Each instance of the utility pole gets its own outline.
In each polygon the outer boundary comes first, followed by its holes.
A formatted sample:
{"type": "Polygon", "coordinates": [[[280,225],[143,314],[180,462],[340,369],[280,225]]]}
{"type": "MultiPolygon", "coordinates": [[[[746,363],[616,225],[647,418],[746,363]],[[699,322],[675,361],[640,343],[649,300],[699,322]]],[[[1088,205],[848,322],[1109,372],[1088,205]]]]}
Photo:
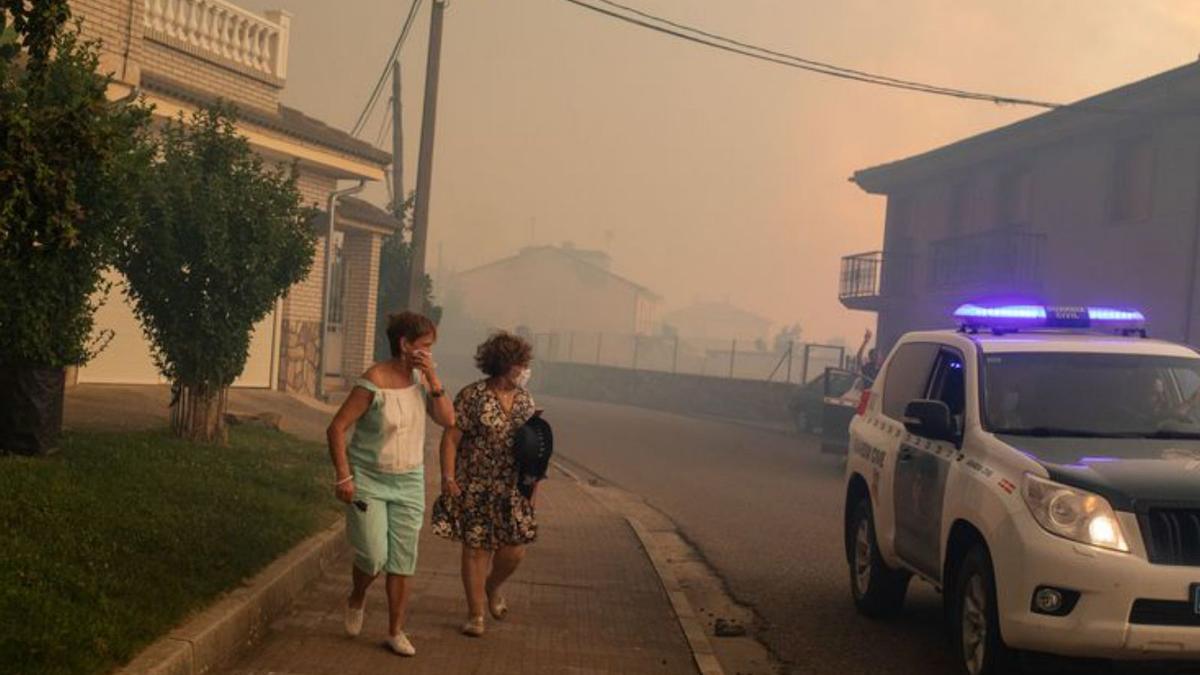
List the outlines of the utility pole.
{"type": "Polygon", "coordinates": [[[426,242],[428,229],[438,85],[443,19],[446,0],[434,0],[432,7],[420,143],[413,229],[411,243],[411,257],[408,310],[419,312],[423,310],[426,242]]]}
{"type": "Polygon", "coordinates": [[[393,64],[392,102],[393,128],[393,154],[392,183],[394,199],[393,210],[395,217],[403,221],[406,194],[404,190],[403,171],[403,135],[401,89],[401,67],[398,57],[393,64]]]}

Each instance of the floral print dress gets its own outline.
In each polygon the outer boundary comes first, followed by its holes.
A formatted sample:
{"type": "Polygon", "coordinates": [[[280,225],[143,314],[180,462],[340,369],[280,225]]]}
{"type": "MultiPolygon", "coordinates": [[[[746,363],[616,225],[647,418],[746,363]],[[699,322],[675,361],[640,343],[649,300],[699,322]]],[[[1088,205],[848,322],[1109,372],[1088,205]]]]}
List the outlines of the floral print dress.
{"type": "Polygon", "coordinates": [[[532,505],[517,489],[517,469],[513,448],[515,432],[535,414],[534,401],[526,389],[517,389],[510,412],[505,412],[497,396],[483,380],[465,387],[455,399],[456,424],[462,435],[456,457],[456,481],[462,492],[457,498],[445,493],[438,497],[432,509],[432,530],[436,535],[465,543],[468,547],[493,550],[506,546],[527,544],[536,540],[537,528],[532,505]]]}

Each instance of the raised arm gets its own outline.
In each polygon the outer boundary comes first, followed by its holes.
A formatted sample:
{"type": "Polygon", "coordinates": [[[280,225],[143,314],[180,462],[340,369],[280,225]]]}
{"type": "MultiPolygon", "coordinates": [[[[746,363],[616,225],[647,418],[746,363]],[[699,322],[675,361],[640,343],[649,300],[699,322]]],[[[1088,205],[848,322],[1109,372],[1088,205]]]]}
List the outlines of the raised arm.
{"type": "Polygon", "coordinates": [[[427,412],[434,421],[445,430],[455,425],[455,413],[453,403],[446,394],[444,386],[436,370],[436,365],[428,352],[419,351],[414,353],[414,362],[422,377],[428,394],[426,404],[427,412]]]}

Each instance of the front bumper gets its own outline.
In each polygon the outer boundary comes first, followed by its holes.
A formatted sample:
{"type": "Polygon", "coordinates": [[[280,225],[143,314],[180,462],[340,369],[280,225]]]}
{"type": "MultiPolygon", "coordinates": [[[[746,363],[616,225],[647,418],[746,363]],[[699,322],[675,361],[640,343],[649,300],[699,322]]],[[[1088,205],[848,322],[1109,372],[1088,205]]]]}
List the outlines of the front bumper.
{"type": "Polygon", "coordinates": [[[1002,633],[1005,643],[1014,648],[1071,656],[1125,660],[1148,659],[1177,659],[1200,660],[1200,615],[1194,625],[1161,625],[1154,623],[1130,623],[1135,601],[1146,600],[1186,603],[1186,609],[1191,611],[1190,587],[1200,581],[1200,567],[1152,565],[1146,557],[1135,517],[1121,512],[1120,522],[1133,550],[1124,554],[1073,543],[1046,532],[1031,519],[1021,521],[998,551],[993,550],[1002,633]],[[1036,587],[1048,586],[1079,591],[1080,597],[1071,614],[1061,617],[1038,614],[1031,611],[1031,600],[1036,587]]]}

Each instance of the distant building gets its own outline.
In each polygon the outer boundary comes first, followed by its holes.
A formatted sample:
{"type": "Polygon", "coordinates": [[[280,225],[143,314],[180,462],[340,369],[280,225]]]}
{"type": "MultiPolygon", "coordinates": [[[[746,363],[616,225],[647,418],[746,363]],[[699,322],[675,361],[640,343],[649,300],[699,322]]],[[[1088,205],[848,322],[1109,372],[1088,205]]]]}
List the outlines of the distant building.
{"type": "Polygon", "coordinates": [[[701,302],[664,314],[663,322],[682,338],[696,344],[712,345],[713,347],[726,348],[736,339],[740,345],[747,346],[767,343],[771,320],[726,302],[701,302]]]}
{"type": "Polygon", "coordinates": [[[1126,305],[1144,310],[1154,335],[1200,344],[1200,312],[1198,307],[1200,239],[1200,91],[1200,64],[1193,63],[1043,114],[912,157],[855,173],[852,179],[866,192],[888,197],[882,250],[845,257],[842,262],[839,295],[846,308],[877,312],[879,344],[888,347],[907,330],[950,326],[949,314],[957,304],[978,299],[1028,299],[1054,303],[1126,305]]]}
{"type": "Polygon", "coordinates": [[[659,296],[645,287],[611,272],[609,255],[599,251],[583,250],[566,245],[526,247],[516,255],[456,274],[447,293],[454,296],[458,311],[478,324],[512,330],[522,327],[534,333],[607,333],[627,335],[648,335],[656,325],[659,296]]]}

